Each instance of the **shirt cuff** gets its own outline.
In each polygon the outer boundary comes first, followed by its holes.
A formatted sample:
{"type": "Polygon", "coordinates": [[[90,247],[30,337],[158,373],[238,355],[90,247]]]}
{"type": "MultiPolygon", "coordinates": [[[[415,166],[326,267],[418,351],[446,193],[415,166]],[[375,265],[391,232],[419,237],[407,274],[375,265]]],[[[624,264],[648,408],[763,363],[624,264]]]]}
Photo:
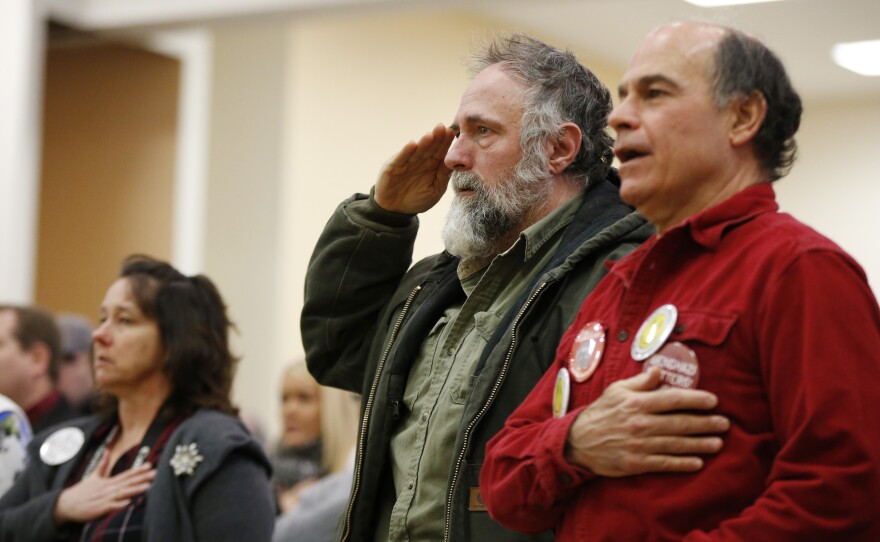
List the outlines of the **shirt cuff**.
{"type": "Polygon", "coordinates": [[[578,415],[586,406],[582,406],[560,418],[554,419],[548,426],[544,435],[544,455],[548,460],[548,476],[544,477],[548,486],[546,490],[556,494],[564,494],[597,477],[592,471],[584,467],[569,462],[565,454],[568,435],[573,424],[578,415]]]}

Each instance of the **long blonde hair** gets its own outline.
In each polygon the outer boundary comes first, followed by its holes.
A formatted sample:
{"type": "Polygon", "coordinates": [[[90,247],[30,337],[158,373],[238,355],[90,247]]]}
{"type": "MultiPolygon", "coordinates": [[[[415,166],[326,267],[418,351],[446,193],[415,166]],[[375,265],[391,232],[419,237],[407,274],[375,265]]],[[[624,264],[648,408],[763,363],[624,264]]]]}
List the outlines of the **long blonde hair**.
{"type": "Polygon", "coordinates": [[[320,434],[322,455],[322,467],[326,472],[331,473],[339,472],[344,468],[352,453],[356,440],[360,415],[358,396],[350,392],[318,384],[308,371],[304,360],[296,360],[285,369],[284,374],[290,374],[306,377],[317,385],[319,389],[320,434]]]}

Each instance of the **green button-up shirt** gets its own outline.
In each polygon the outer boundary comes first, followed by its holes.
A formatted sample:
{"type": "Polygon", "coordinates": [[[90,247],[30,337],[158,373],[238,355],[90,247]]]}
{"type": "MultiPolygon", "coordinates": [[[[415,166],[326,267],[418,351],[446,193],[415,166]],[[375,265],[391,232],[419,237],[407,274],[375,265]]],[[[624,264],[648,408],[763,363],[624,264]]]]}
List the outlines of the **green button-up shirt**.
{"type": "Polygon", "coordinates": [[[580,198],[572,198],[523,232],[511,249],[489,261],[462,261],[458,269],[459,279],[467,297],[463,303],[448,307],[424,341],[409,375],[403,399],[409,413],[391,440],[390,453],[396,501],[383,503],[376,539],[382,541],[434,541],[442,539],[443,534],[450,468],[455,460],[455,441],[470,392],[476,363],[500,320],[553,255],[561,240],[563,230],[572,221],[580,203],[580,198]]]}

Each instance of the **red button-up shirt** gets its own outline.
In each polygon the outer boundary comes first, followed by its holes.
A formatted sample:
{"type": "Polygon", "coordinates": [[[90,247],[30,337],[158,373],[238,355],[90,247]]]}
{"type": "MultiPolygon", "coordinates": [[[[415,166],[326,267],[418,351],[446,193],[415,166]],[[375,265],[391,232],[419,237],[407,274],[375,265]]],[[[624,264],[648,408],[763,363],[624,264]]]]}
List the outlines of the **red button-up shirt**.
{"type": "Polygon", "coordinates": [[[493,517],[508,526],[529,533],[555,528],[557,540],[597,541],[702,540],[785,541],[880,540],[880,424],[869,413],[880,406],[880,311],[860,266],[836,245],[788,215],[779,213],[771,185],[761,184],[746,189],[725,202],[692,217],[659,237],[654,237],[616,265],[584,303],[577,318],[560,343],[555,363],[490,444],[481,476],[482,495],[493,517]],[[678,309],[678,322],[667,342],[680,341],[695,352],[700,367],[698,386],[719,396],[717,412],[731,419],[731,429],[723,435],[724,447],[717,455],[706,456],[703,469],[695,473],[653,474],[614,478],[601,477],[565,461],[564,450],[567,434],[578,412],[599,397],[608,384],[640,372],[643,364],[632,359],[629,349],[639,327],[654,310],[667,302],[678,309]],[[566,366],[573,339],[587,323],[597,321],[606,329],[605,352],[590,379],[579,383],[572,378],[568,414],[555,419],[552,414],[553,389],[559,369],[566,366]]]}

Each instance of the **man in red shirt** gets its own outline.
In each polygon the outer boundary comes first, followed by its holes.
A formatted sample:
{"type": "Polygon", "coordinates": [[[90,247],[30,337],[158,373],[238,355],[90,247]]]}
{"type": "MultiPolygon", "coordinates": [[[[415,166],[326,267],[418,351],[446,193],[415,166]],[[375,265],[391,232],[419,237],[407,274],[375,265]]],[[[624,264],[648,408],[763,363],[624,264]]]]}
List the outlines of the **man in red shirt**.
{"type": "Polygon", "coordinates": [[[617,133],[615,152],[621,163],[621,196],[654,224],[658,233],[629,256],[617,262],[585,303],[558,347],[556,362],[489,445],[480,480],[483,498],[492,516],[506,526],[528,532],[554,528],[558,540],[767,540],[778,541],[880,540],[880,428],[868,413],[880,404],[880,310],[860,266],[836,245],[788,215],[779,213],[771,183],[787,173],[793,161],[802,105],[778,58],[755,38],[725,27],[695,21],[662,26],[649,34],[635,54],[620,86],[620,102],[608,120],[617,133]]]}

